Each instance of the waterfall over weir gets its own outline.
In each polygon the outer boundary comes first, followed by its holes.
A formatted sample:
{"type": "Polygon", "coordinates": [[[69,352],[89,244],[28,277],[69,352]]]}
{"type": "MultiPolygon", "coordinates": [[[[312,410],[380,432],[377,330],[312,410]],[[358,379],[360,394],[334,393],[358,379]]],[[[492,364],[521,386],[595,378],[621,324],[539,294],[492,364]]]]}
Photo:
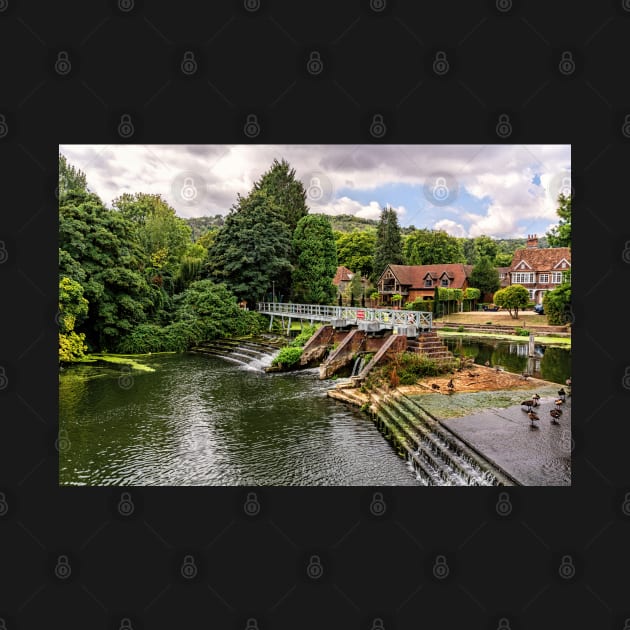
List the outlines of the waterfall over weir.
{"type": "Polygon", "coordinates": [[[262,342],[256,342],[241,340],[237,340],[222,339],[205,343],[192,349],[192,352],[217,356],[232,362],[242,365],[245,369],[257,371],[261,371],[270,366],[273,359],[277,354],[279,350],[276,346],[262,342]]]}

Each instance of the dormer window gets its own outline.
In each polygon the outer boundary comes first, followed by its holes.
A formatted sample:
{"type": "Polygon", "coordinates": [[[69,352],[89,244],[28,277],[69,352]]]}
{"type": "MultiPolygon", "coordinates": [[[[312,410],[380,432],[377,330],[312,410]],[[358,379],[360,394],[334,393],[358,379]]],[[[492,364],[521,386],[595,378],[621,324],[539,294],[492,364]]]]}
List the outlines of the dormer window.
{"type": "Polygon", "coordinates": [[[448,287],[449,283],[448,278],[442,278],[441,282],[441,286],[444,287],[448,287]]]}
{"type": "Polygon", "coordinates": [[[431,288],[432,286],[432,280],[430,279],[426,279],[424,284],[425,288],[431,288]]]}

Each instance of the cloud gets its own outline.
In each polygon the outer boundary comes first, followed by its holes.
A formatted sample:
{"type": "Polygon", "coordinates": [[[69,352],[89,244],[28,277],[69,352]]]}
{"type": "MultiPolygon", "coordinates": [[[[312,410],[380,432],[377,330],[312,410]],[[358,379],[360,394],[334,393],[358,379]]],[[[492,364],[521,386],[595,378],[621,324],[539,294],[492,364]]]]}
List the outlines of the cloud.
{"type": "Polygon", "coordinates": [[[274,159],[286,158],[307,187],[312,174],[318,173],[329,191],[324,204],[309,203],[311,211],[333,214],[345,213],[370,218],[379,218],[380,206],[374,199],[389,199],[401,217],[411,220],[418,212],[427,213],[422,203],[387,193],[393,185],[413,187],[417,190],[440,174],[446,174],[455,179],[461,189],[456,208],[432,209],[429,220],[441,224],[447,212],[453,224],[443,224],[458,232],[466,228],[470,236],[485,234],[498,237],[521,236],[527,233],[527,225],[540,220],[553,221],[557,217],[554,195],[562,176],[571,170],[570,145],[203,145],[61,145],[60,150],[72,163],[86,173],[89,186],[108,204],[123,192],[144,192],[160,194],[183,216],[225,214],[235,202],[238,194],[247,194],[253,184],[270,166],[274,159]],[[202,202],[194,206],[183,203],[171,190],[178,177],[183,172],[194,173],[206,192],[202,202]]]}
{"type": "Polygon", "coordinates": [[[466,237],[466,231],[463,225],[449,219],[443,219],[435,222],[433,229],[438,230],[442,230],[446,232],[452,236],[459,237],[466,237]]]}

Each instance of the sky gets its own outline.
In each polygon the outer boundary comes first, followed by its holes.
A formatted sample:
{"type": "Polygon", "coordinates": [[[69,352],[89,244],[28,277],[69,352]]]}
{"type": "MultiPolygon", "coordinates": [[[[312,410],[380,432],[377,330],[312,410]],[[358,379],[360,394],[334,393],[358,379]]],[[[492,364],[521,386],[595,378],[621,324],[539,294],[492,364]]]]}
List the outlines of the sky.
{"type": "Polygon", "coordinates": [[[310,213],[348,214],[377,220],[383,207],[396,209],[401,225],[444,230],[454,236],[476,237],[483,234],[497,238],[524,238],[531,234],[542,236],[558,223],[556,200],[559,192],[571,193],[571,145],[60,145],[60,151],[70,163],[86,174],[89,189],[98,194],[108,207],[122,193],[159,193],[181,217],[227,214],[239,195],[246,195],[254,183],[271,165],[274,159],[286,159],[305,186],[310,213]]]}

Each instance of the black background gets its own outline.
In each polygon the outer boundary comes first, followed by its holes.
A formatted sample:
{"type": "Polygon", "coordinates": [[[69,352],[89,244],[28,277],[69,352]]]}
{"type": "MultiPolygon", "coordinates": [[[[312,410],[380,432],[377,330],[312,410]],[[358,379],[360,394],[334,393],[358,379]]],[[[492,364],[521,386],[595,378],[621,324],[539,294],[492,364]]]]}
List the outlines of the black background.
{"type": "Polygon", "coordinates": [[[629,109],[630,2],[481,0],[424,3],[396,0],[350,2],[263,0],[249,12],[243,2],[130,1],[131,11],[121,10],[117,1],[35,2],[0,0],[0,242],[0,389],[0,628],[327,628],[599,628],[629,628],[630,505],[628,459],[629,345],[626,299],[630,266],[630,234],[627,190],[630,135],[622,128],[629,109]],[[57,159],[59,143],[126,143],[568,143],[572,144],[574,301],[573,384],[573,484],[571,488],[515,488],[508,491],[511,510],[498,511],[499,488],[383,488],[386,510],[378,517],[369,510],[375,488],[131,488],[132,512],[125,516],[118,510],[122,489],[58,488],[57,381],[57,159]],[[450,70],[440,77],[432,72],[436,51],[446,51],[450,70]],[[198,71],[187,77],[179,67],[187,50],[193,51],[198,71]],[[247,115],[254,113],[261,131],[253,141],[243,133],[247,115]],[[122,114],[130,115],[134,135],[124,140],[117,131],[122,114]],[[501,114],[510,116],[511,136],[499,138],[495,127],[501,114]],[[374,115],[381,115],[387,132],[376,140],[369,131],[374,115]],[[180,572],[186,554],[193,557],[197,573],[189,580],[180,572]],[[60,52],[66,51],[71,70],[63,76],[54,70],[60,52]],[[570,52],[575,65],[568,76],[558,70],[564,51],[570,52]],[[66,555],[71,574],[63,580],[54,574],[60,557],[66,555]],[[306,70],[313,51],[320,52],[321,72],[315,76],[306,70]],[[437,556],[444,556],[449,574],[437,580],[433,570],[437,556]],[[320,559],[321,575],[312,580],[306,570],[314,555],[320,559]],[[254,489],[260,510],[250,515],[242,508],[254,489]]]}

